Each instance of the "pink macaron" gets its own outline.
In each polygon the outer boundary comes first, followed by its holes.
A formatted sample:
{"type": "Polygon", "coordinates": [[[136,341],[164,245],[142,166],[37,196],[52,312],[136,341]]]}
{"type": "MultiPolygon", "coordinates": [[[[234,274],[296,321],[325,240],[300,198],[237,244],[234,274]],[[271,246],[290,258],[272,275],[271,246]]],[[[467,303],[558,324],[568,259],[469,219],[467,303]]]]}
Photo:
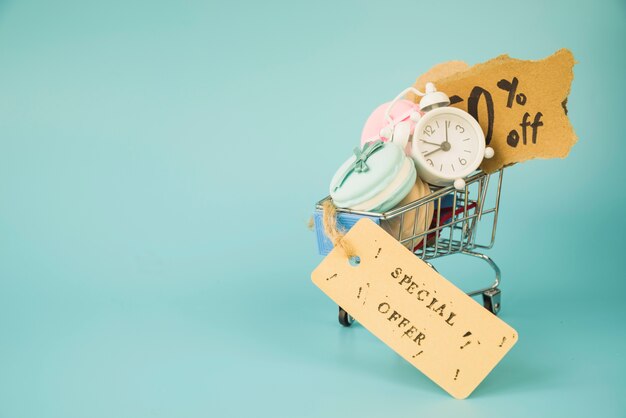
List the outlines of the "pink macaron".
{"type": "Polygon", "coordinates": [[[389,137],[392,130],[389,124],[389,120],[386,116],[386,112],[389,110],[389,117],[393,126],[396,126],[402,122],[407,122],[410,130],[410,134],[412,134],[416,121],[412,121],[412,114],[414,120],[416,114],[420,115],[420,109],[418,104],[406,99],[400,99],[389,109],[391,102],[385,103],[377,107],[372,113],[367,120],[362,131],[361,140],[361,145],[373,141],[380,139],[386,142],[390,139],[389,137]]]}

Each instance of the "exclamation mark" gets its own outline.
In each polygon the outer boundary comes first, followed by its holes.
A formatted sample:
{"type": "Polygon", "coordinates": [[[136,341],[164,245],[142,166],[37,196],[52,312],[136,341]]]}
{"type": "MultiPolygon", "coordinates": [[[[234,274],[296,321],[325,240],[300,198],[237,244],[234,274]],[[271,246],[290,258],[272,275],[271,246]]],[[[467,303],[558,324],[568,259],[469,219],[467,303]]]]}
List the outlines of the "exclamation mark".
{"type": "Polygon", "coordinates": [[[376,258],[378,258],[378,256],[380,253],[382,248],[379,248],[377,253],[375,257],[376,258]]]}
{"type": "MultiPolygon", "coordinates": [[[[472,333],[469,331],[468,331],[462,336],[465,338],[469,337],[472,333]]],[[[470,341],[466,341],[464,345],[459,348],[462,349],[464,348],[472,342],[470,341]]]]}
{"type": "Polygon", "coordinates": [[[456,381],[458,377],[460,370],[458,369],[457,368],[456,373],[454,379],[456,381]]]}

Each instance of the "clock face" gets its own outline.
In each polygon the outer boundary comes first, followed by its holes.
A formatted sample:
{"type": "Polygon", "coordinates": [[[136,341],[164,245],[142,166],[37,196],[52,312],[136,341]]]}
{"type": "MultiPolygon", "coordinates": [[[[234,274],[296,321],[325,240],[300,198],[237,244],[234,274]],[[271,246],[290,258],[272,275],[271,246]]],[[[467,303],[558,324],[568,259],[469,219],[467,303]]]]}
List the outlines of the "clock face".
{"type": "Polygon", "coordinates": [[[478,124],[469,114],[454,108],[443,108],[428,112],[416,127],[413,136],[413,155],[415,159],[420,159],[419,163],[438,177],[451,179],[464,177],[474,171],[482,160],[485,148],[484,135],[478,124]]]}

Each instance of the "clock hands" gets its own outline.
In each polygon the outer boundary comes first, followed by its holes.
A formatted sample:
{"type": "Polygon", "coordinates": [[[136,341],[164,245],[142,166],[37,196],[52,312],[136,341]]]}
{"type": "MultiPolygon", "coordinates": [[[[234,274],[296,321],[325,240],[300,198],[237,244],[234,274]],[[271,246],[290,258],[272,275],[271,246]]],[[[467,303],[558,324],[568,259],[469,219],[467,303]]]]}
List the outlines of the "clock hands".
{"type": "Polygon", "coordinates": [[[445,124],[445,140],[441,145],[441,149],[445,151],[448,151],[452,148],[448,139],[448,129],[449,121],[446,121],[445,124]]]}
{"type": "Polygon", "coordinates": [[[431,145],[434,145],[440,147],[441,145],[442,144],[430,142],[420,139],[421,142],[431,145]]]}
{"type": "Polygon", "coordinates": [[[450,150],[451,146],[448,137],[448,129],[449,121],[446,121],[445,124],[445,140],[442,144],[441,146],[444,151],[446,151],[450,150]]]}
{"type": "Polygon", "coordinates": [[[433,145],[437,146],[437,148],[428,152],[423,154],[424,158],[425,157],[431,156],[430,155],[442,150],[447,152],[451,149],[451,145],[448,138],[448,127],[449,123],[447,120],[445,123],[445,139],[446,140],[441,143],[437,143],[431,142],[421,139],[419,140],[422,142],[426,144],[433,145]]]}
{"type": "Polygon", "coordinates": [[[429,155],[434,154],[434,153],[442,150],[442,147],[440,147],[436,149],[429,152],[425,154],[424,153],[424,157],[428,157],[429,155]]]}
{"type": "Polygon", "coordinates": [[[420,140],[420,141],[426,144],[433,145],[437,146],[437,148],[428,152],[424,154],[423,153],[424,157],[427,157],[432,154],[438,151],[442,150],[442,145],[441,143],[437,143],[431,142],[421,139],[420,140]]]}

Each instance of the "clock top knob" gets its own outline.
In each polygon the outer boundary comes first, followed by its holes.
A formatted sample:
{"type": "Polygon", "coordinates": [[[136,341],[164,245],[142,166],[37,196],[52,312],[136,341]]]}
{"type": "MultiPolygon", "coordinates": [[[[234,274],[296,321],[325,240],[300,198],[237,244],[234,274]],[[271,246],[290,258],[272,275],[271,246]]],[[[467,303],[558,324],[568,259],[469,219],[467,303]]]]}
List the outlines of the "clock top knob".
{"type": "Polygon", "coordinates": [[[421,111],[426,112],[433,109],[450,105],[450,100],[448,96],[443,92],[437,91],[436,87],[432,82],[428,82],[425,87],[426,92],[420,101],[420,107],[421,111]]]}

